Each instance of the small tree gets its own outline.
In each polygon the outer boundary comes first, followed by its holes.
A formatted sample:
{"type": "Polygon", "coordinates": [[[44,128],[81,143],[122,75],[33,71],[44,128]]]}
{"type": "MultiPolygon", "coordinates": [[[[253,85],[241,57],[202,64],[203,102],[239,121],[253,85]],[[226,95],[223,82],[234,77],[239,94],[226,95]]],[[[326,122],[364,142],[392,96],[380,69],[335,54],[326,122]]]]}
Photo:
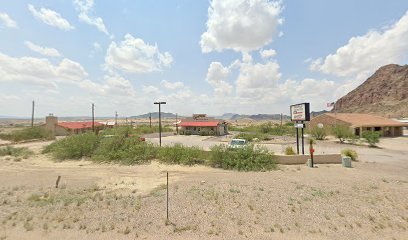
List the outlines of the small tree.
{"type": "Polygon", "coordinates": [[[344,143],[345,140],[352,137],[353,135],[353,133],[349,127],[342,125],[337,125],[332,128],[332,132],[336,138],[338,138],[340,141],[340,143],[344,143]]]}
{"type": "Polygon", "coordinates": [[[317,140],[324,140],[327,134],[326,135],[326,130],[323,128],[319,128],[318,126],[314,126],[311,130],[311,135],[317,140]]]}
{"type": "Polygon", "coordinates": [[[379,144],[379,139],[381,135],[379,132],[371,131],[364,131],[362,135],[363,137],[368,143],[370,147],[375,147],[378,142],[379,144]]]}

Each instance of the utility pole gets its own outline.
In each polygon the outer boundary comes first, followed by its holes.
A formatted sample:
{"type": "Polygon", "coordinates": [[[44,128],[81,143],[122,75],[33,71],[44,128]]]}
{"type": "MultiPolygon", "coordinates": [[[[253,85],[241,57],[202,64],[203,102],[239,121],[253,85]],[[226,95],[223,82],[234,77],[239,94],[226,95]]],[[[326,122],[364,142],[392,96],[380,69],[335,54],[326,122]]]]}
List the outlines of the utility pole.
{"type": "Polygon", "coordinates": [[[178,115],[176,112],[176,132],[178,136],[178,115]]]}
{"type": "Polygon", "coordinates": [[[155,102],[153,103],[159,105],[159,144],[161,148],[161,104],[166,104],[166,102],[155,102]]]}
{"type": "Polygon", "coordinates": [[[115,115],[115,127],[117,125],[117,121],[118,115],[116,110],[115,115]]]}
{"type": "Polygon", "coordinates": [[[94,111],[94,103],[92,103],[92,131],[95,132],[95,126],[94,111]]]}
{"type": "Polygon", "coordinates": [[[33,99],[32,104],[32,111],[31,124],[32,129],[34,125],[34,114],[35,102],[33,99]]]}
{"type": "Polygon", "coordinates": [[[280,116],[281,128],[283,124],[283,114],[281,112],[280,116]]]}
{"type": "Polygon", "coordinates": [[[152,128],[151,115],[151,113],[149,113],[149,116],[150,128],[152,128]]]}

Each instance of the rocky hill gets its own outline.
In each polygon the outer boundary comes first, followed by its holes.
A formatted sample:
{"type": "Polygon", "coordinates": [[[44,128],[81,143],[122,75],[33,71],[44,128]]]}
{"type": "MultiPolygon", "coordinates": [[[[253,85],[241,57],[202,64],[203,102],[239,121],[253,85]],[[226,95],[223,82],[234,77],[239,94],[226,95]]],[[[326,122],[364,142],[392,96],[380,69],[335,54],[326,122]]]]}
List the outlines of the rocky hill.
{"type": "Polygon", "coordinates": [[[366,81],[349,93],[336,101],[335,109],[339,112],[370,113],[381,115],[387,117],[408,117],[408,65],[401,66],[394,64],[390,64],[380,68],[370,77],[366,81]]]}

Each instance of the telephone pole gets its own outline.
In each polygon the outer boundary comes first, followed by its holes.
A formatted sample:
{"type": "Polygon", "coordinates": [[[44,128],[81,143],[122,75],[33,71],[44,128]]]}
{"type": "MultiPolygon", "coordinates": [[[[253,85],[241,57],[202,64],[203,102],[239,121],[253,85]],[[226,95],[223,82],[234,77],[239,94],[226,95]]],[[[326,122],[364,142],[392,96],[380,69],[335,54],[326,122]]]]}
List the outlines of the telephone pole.
{"type": "Polygon", "coordinates": [[[178,115],[176,112],[176,132],[178,136],[178,115]]]}
{"type": "Polygon", "coordinates": [[[117,121],[118,115],[116,110],[115,115],[115,127],[117,125],[117,121]]]}
{"type": "Polygon", "coordinates": [[[92,131],[95,132],[95,128],[94,113],[94,103],[92,103],[92,131]]]}
{"type": "Polygon", "coordinates": [[[151,113],[149,113],[149,116],[150,128],[152,128],[151,115],[151,113]]]}
{"type": "Polygon", "coordinates": [[[34,125],[34,114],[35,102],[33,99],[32,104],[32,111],[31,124],[32,129],[34,125]]]}

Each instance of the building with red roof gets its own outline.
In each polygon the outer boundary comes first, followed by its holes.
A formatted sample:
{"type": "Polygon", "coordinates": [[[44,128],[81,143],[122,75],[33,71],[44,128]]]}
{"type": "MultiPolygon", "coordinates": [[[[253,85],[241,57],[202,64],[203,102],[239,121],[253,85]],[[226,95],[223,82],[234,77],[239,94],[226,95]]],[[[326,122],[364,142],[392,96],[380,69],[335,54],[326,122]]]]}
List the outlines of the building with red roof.
{"type": "Polygon", "coordinates": [[[81,121],[73,122],[58,122],[58,118],[57,117],[50,114],[50,115],[46,117],[46,121],[45,125],[44,125],[47,130],[51,131],[54,135],[59,136],[63,136],[82,133],[93,130],[93,126],[95,128],[95,132],[99,132],[99,130],[103,129],[105,125],[101,123],[97,122],[87,121],[79,122],[81,121]]]}
{"type": "Polygon", "coordinates": [[[192,118],[181,119],[183,120],[177,125],[181,127],[180,134],[185,135],[214,135],[218,136],[228,134],[228,124],[224,120],[216,119],[209,117],[205,114],[194,114],[192,118]]]}

